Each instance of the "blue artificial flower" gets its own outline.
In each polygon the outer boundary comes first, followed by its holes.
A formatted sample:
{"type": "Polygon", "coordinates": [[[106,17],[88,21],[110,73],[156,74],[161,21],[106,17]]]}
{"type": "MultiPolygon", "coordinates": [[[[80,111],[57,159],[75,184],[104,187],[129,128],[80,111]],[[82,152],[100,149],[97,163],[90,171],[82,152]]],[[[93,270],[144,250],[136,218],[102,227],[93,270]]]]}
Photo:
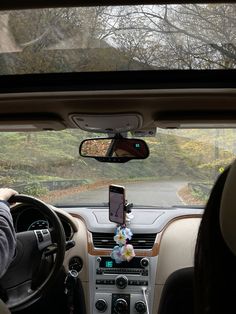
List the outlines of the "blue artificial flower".
{"type": "Polygon", "coordinates": [[[132,238],[133,234],[131,230],[132,229],[126,228],[124,230],[126,238],[126,239],[131,240],[132,238]]]}
{"type": "Polygon", "coordinates": [[[121,247],[117,245],[117,246],[114,247],[112,252],[111,254],[111,258],[114,259],[117,264],[118,264],[124,261],[121,250],[121,247]]]}

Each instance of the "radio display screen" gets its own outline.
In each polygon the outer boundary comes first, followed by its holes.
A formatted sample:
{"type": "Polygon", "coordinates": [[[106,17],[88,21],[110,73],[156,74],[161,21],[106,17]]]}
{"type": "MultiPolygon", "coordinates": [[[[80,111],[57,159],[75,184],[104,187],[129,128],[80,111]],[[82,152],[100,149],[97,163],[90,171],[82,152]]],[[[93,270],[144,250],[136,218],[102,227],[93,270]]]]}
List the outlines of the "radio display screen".
{"type": "Polygon", "coordinates": [[[131,260],[132,261],[126,262],[124,260],[124,262],[117,264],[112,258],[108,257],[102,257],[99,266],[101,268],[111,269],[112,268],[137,268],[142,269],[142,267],[140,264],[140,260],[143,258],[136,257],[131,260]]]}

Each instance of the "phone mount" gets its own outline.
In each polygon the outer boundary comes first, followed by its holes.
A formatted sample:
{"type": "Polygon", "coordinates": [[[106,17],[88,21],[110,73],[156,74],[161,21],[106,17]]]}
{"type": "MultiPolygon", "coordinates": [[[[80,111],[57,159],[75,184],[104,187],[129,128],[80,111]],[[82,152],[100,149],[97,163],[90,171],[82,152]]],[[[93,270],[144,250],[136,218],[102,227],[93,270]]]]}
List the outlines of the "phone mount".
{"type": "Polygon", "coordinates": [[[127,199],[124,206],[124,211],[129,214],[130,213],[132,212],[133,204],[134,203],[128,203],[127,199]]]}
{"type": "Polygon", "coordinates": [[[128,203],[128,202],[127,200],[124,206],[124,210],[126,214],[126,218],[125,220],[128,225],[132,222],[131,221],[134,217],[134,215],[132,213],[133,203],[128,203]]]}

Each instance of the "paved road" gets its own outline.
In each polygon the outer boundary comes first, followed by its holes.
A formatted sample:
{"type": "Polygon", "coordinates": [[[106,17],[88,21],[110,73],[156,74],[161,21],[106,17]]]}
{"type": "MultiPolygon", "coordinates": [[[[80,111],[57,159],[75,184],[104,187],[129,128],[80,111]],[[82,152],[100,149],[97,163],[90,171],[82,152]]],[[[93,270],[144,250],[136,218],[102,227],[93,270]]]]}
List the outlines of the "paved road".
{"type": "MultiPolygon", "coordinates": [[[[166,206],[179,205],[183,204],[179,197],[178,198],[177,192],[180,188],[186,184],[185,182],[165,182],[147,182],[129,183],[125,184],[126,192],[126,198],[129,202],[140,205],[147,205],[166,206]]],[[[76,194],[71,195],[61,198],[56,201],[57,204],[65,204],[69,205],[84,204],[91,204],[108,202],[108,188],[99,188],[99,189],[83,192],[76,194]]]]}

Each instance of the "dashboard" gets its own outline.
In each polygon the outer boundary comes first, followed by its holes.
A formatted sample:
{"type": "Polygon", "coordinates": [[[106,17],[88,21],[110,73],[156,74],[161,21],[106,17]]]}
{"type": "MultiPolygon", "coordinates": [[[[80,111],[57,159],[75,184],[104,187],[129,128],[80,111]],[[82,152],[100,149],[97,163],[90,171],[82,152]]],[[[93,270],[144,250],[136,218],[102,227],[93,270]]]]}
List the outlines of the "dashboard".
{"type": "MultiPolygon", "coordinates": [[[[134,247],[136,255],[130,263],[117,264],[109,257],[115,244],[113,238],[116,224],[109,222],[108,207],[92,208],[56,208],[51,206],[55,211],[61,220],[67,239],[75,241],[75,246],[66,252],[64,262],[65,271],[69,270],[72,264],[77,261],[79,276],[84,290],[88,314],[124,314],[134,314],[157,313],[161,294],[165,281],[171,273],[178,269],[193,266],[193,256],[198,229],[203,209],[199,208],[187,208],[183,207],[170,209],[150,208],[133,208],[134,217],[129,226],[134,234],[131,242],[134,247]]],[[[39,210],[30,205],[18,204],[12,212],[16,232],[50,227],[51,223],[49,218],[39,210]]]]}
{"type": "MultiPolygon", "coordinates": [[[[193,258],[197,234],[203,210],[199,208],[186,208],[184,207],[168,209],[152,208],[133,208],[134,218],[129,226],[134,234],[131,242],[134,247],[136,255],[132,263],[126,265],[118,266],[110,260],[110,254],[115,244],[113,240],[114,232],[116,225],[109,221],[108,212],[108,208],[101,207],[96,209],[90,208],[70,208],[69,213],[83,224],[87,234],[86,240],[87,244],[87,253],[83,258],[86,260],[87,270],[86,282],[84,286],[87,287],[87,299],[88,313],[93,314],[98,314],[102,313],[109,314],[130,314],[157,313],[161,294],[166,280],[171,273],[180,268],[189,267],[193,265],[193,258]]],[[[82,279],[84,274],[80,274],[82,279]]]]}

